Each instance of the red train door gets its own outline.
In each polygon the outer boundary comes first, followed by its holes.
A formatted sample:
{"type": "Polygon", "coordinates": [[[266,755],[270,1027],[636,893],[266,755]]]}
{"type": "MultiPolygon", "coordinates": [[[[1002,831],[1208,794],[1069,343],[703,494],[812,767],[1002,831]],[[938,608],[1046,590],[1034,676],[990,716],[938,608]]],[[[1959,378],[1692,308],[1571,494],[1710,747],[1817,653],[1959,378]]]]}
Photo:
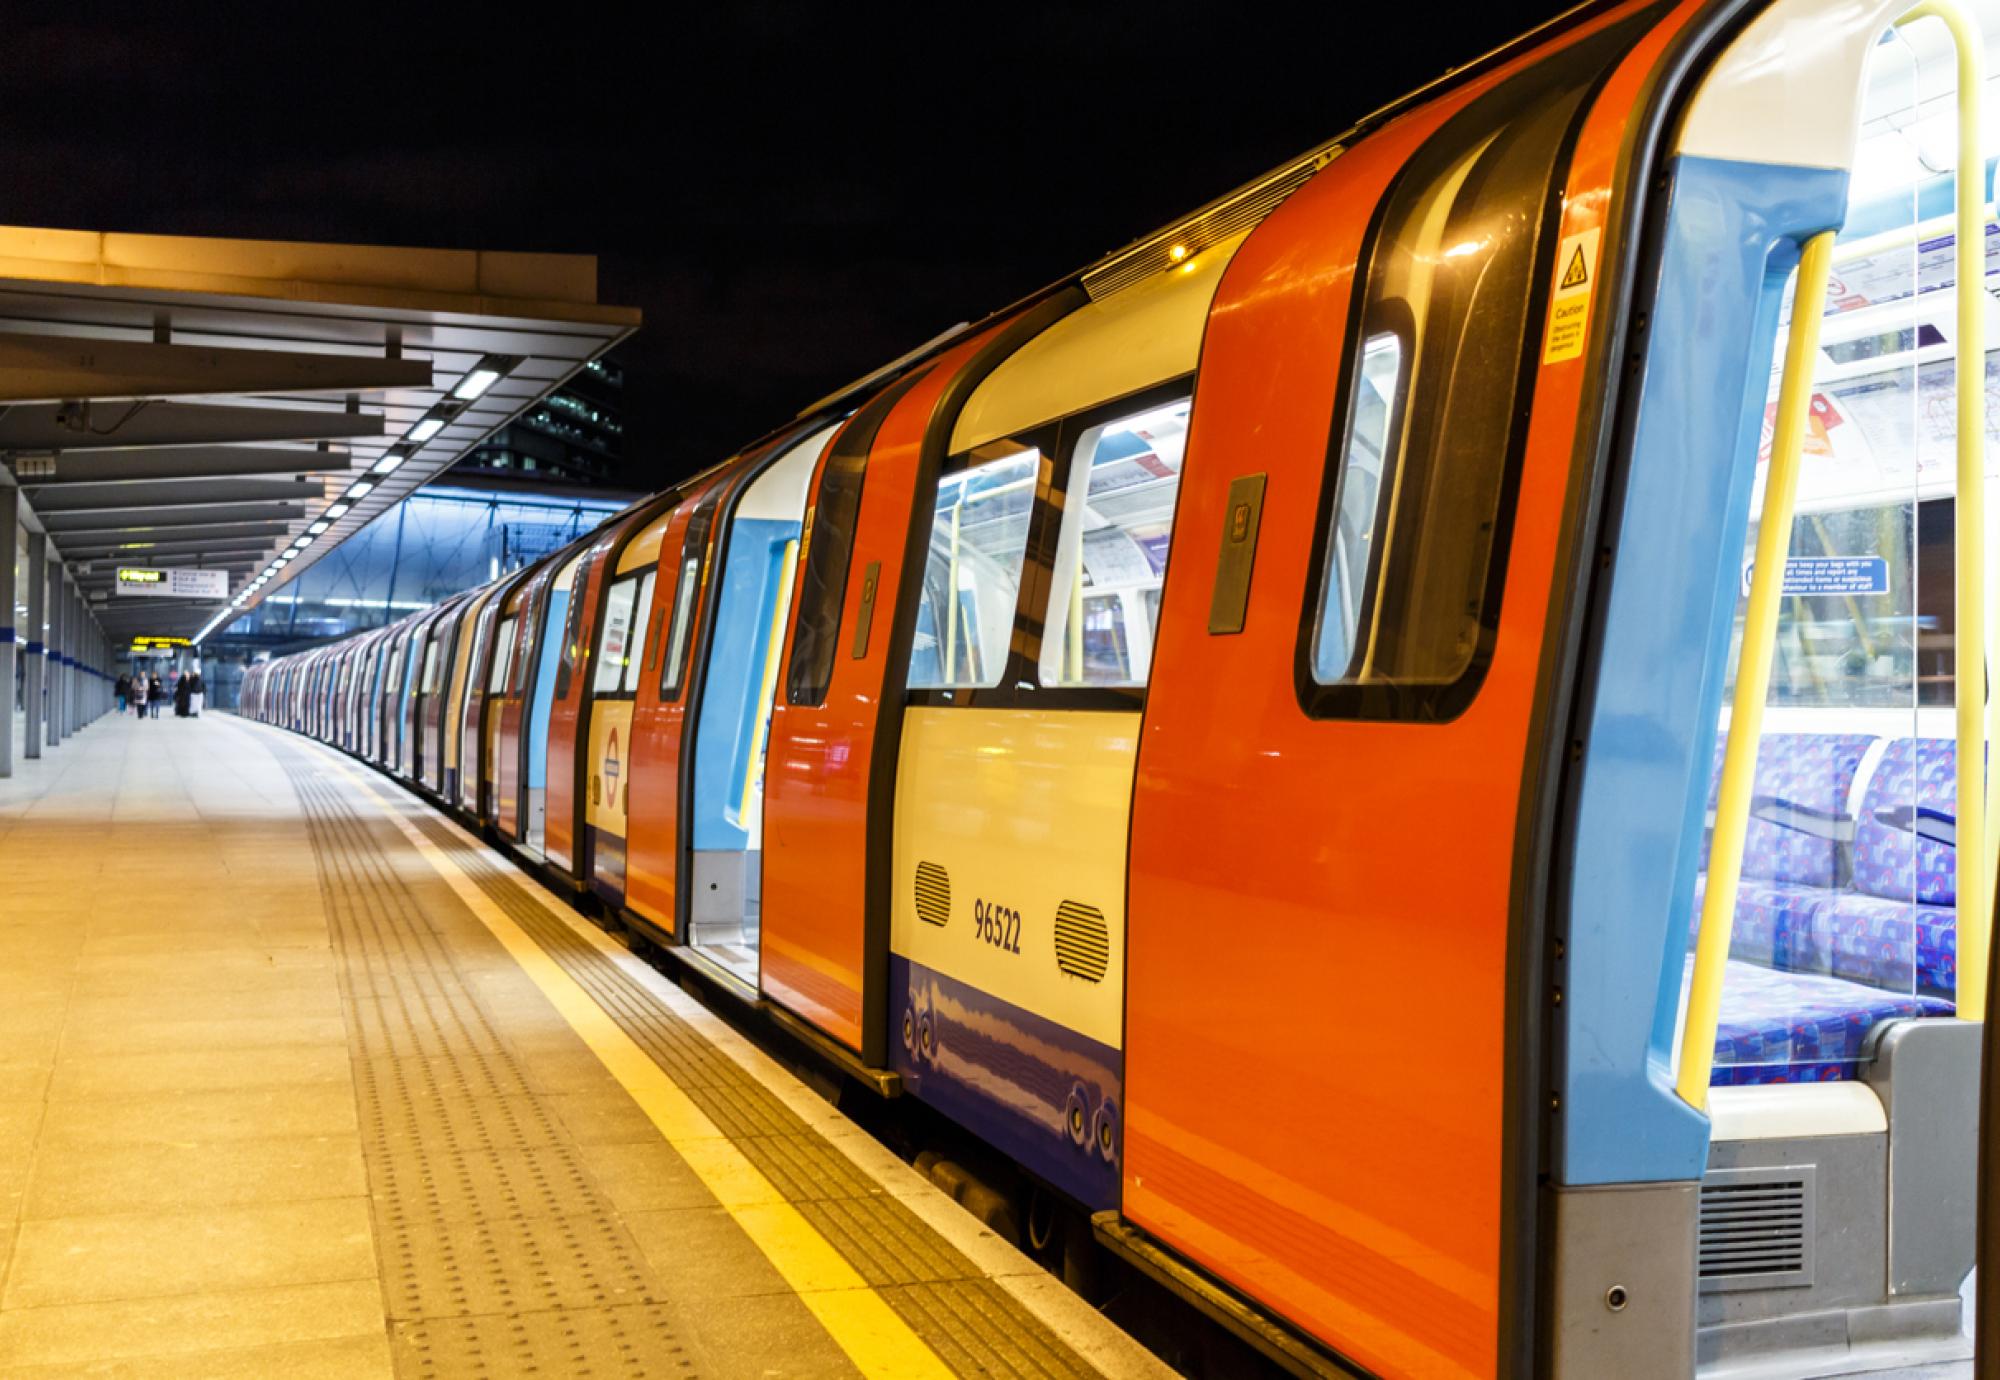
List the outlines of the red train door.
{"type": "Polygon", "coordinates": [[[1580,187],[1569,183],[1573,149],[1617,147],[1621,110],[1607,139],[1588,119],[1601,77],[1647,35],[1633,7],[1578,24],[1554,50],[1496,69],[1358,142],[1274,211],[1239,251],[1215,299],[1204,346],[1136,781],[1131,848],[1124,1217],[1371,1372],[1478,1376],[1523,1365],[1533,1325],[1520,1242],[1533,1240],[1532,1081],[1515,1036],[1538,1017],[1524,1006],[1526,923],[1513,922],[1514,853],[1577,415],[1582,352],[1543,351],[1548,299],[1609,201],[1608,163],[1580,187]]]}
{"type": "Polygon", "coordinates": [[[590,721],[594,675],[592,665],[604,612],[604,600],[617,560],[630,538],[656,516],[669,500],[654,498],[635,505],[602,528],[589,547],[577,572],[571,596],[565,640],[559,654],[548,745],[546,855],[549,865],[582,891],[591,873],[585,829],[585,785],[590,775],[590,721]]]}
{"type": "Polygon", "coordinates": [[[535,628],[561,556],[549,558],[529,579],[501,628],[511,644],[498,704],[489,712],[492,725],[492,823],[502,837],[513,842],[520,834],[527,729],[525,703],[536,642],[535,628]]]}
{"type": "Polygon", "coordinates": [[[588,681],[587,665],[595,621],[593,615],[602,582],[600,576],[613,540],[608,532],[599,535],[586,552],[574,580],[558,651],[548,732],[547,785],[544,853],[551,871],[580,886],[575,844],[578,800],[576,778],[581,768],[576,751],[579,722],[588,681]]]}
{"type": "Polygon", "coordinates": [[[652,611],[645,635],[645,658],[635,698],[626,765],[627,840],[625,908],[654,937],[677,940],[681,772],[687,697],[686,687],[697,618],[711,553],[714,513],[728,480],[724,472],[696,483],[682,495],[661,539],[652,611]]]}
{"type": "Polygon", "coordinates": [[[957,410],[975,385],[1013,349],[1074,305],[1064,293],[946,349],[930,366],[898,381],[863,408],[831,443],[814,484],[781,691],[776,698],[769,736],[764,814],[762,990],[877,1068],[887,1061],[889,923],[895,770],[916,609],[916,582],[902,578],[908,566],[920,571],[939,468],[957,410]]]}

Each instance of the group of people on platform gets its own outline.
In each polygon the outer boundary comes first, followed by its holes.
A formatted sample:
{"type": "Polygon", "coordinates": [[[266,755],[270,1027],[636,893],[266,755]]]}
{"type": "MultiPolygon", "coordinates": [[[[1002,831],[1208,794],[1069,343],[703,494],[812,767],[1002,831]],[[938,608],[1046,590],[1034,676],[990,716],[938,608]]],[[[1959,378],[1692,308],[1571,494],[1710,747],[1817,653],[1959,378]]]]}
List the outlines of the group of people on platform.
{"type": "Polygon", "coordinates": [[[205,687],[198,667],[184,672],[170,670],[164,683],[159,675],[136,672],[119,676],[113,686],[121,713],[129,706],[139,718],[158,718],[162,707],[169,701],[173,703],[175,716],[180,718],[199,717],[205,698],[205,687]]]}

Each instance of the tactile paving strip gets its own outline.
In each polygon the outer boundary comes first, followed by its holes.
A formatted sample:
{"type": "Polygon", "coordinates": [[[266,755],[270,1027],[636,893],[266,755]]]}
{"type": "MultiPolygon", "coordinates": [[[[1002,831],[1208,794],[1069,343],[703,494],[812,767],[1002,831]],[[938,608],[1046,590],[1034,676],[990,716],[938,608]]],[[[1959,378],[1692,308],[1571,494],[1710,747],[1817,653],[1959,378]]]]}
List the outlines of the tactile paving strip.
{"type": "Polygon", "coordinates": [[[283,756],[308,822],[341,968],[343,998],[355,1038],[354,1071],[397,1374],[405,1376],[693,1376],[694,1359],[640,1251],[584,1170],[562,1126],[538,1097],[444,942],[357,812],[307,764],[288,751],[283,756]]]}
{"type": "Polygon", "coordinates": [[[414,822],[592,996],[952,1369],[965,1376],[1094,1377],[1098,1373],[980,1269],[880,1186],[745,1070],[529,894],[524,883],[442,821],[425,815],[414,822]]]}

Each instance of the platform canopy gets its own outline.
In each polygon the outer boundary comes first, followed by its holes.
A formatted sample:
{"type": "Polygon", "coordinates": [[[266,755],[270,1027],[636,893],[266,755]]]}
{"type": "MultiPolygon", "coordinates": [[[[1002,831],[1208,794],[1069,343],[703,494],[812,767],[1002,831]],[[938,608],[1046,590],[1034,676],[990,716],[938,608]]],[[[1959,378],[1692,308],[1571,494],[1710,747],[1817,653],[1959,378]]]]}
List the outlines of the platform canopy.
{"type": "Polygon", "coordinates": [[[638,328],[638,310],[599,303],[593,256],[216,239],[0,227],[0,484],[19,484],[24,525],[47,534],[109,635],[196,635],[227,622],[445,468],[638,328]],[[117,593],[119,568],[225,570],[228,599],[184,600],[117,593]]]}

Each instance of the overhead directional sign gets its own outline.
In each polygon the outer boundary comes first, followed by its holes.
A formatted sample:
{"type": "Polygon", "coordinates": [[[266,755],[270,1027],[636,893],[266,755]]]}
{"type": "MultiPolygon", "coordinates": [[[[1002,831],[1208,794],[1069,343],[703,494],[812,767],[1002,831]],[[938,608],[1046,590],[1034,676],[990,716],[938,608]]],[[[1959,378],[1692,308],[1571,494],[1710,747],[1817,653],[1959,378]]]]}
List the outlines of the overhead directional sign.
{"type": "Polygon", "coordinates": [[[119,595],[205,600],[222,600],[228,597],[228,571],[181,568],[120,567],[117,571],[116,591],[119,595]]]}

